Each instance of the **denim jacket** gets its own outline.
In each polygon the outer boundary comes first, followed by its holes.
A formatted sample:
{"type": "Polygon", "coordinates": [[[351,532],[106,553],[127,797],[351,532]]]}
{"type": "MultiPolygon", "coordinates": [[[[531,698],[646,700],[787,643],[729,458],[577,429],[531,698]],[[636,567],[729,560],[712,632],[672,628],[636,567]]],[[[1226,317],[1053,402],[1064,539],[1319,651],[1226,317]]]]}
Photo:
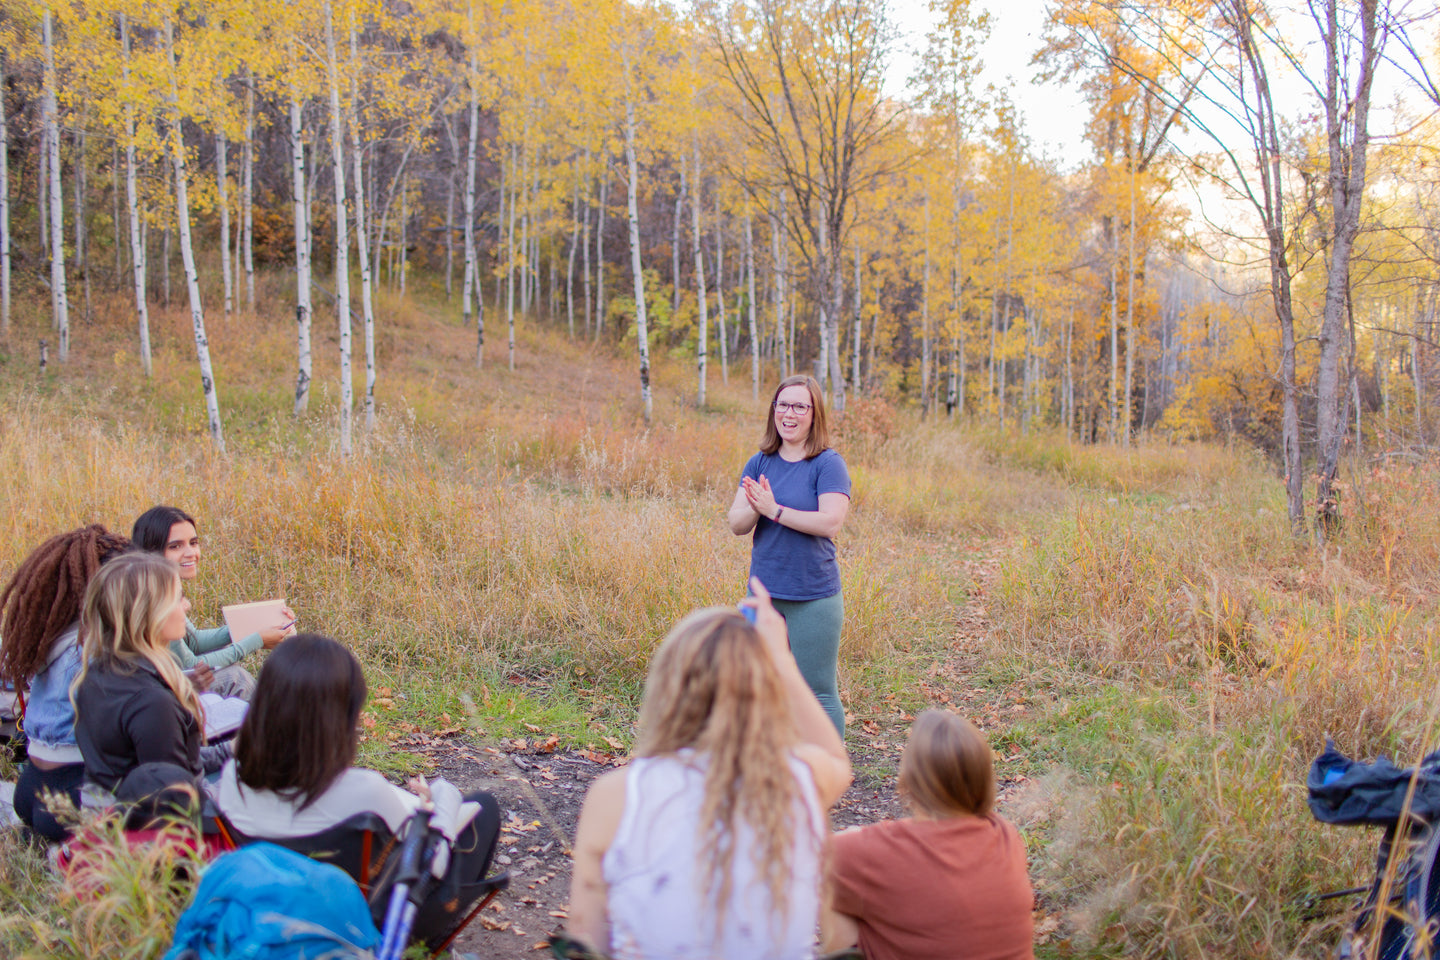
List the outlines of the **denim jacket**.
{"type": "Polygon", "coordinates": [[[70,685],[80,671],[82,650],[78,640],[79,623],[75,623],[56,638],[49,652],[45,667],[30,680],[23,725],[29,739],[28,753],[37,759],[60,763],[82,763],[83,759],[75,735],[75,713],[70,698],[70,685]]]}

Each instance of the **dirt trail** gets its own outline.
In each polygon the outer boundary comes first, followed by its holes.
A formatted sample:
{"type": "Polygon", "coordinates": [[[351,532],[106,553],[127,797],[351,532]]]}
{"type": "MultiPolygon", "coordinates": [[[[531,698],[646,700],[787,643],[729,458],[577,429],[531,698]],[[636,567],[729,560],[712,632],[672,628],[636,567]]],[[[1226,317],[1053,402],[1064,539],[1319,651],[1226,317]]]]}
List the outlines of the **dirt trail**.
{"type": "MultiPolygon", "coordinates": [[[[582,751],[551,751],[546,739],[507,740],[496,746],[481,746],[460,737],[438,738],[421,736],[398,742],[397,747],[426,755],[435,765],[435,772],[464,789],[485,789],[494,794],[505,810],[496,868],[510,871],[511,885],[464,933],[454,947],[491,960],[517,960],[545,956],[545,937],[565,924],[571,867],[569,851],[582,802],[590,782],[625,759],[582,751]]],[[[950,706],[973,718],[994,737],[1017,706],[1009,693],[975,686],[966,680],[988,637],[989,625],[986,602],[1004,548],[988,543],[962,565],[970,588],[968,602],[956,612],[956,632],[949,657],[937,663],[919,683],[927,702],[950,706]]],[[[898,711],[887,717],[858,718],[850,728],[847,743],[856,780],[831,813],[835,830],[904,815],[895,787],[898,762],[911,717],[898,711]]],[[[1002,810],[1023,786],[1024,776],[1006,776],[1001,759],[1000,800],[1002,810]]]]}

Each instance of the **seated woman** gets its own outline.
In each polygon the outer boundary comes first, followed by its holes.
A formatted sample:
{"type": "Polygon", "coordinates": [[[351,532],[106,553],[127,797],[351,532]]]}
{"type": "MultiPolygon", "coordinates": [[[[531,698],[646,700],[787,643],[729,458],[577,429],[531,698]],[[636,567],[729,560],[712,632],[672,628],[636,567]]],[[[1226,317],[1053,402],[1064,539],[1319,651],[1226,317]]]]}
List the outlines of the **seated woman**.
{"type": "Polygon", "coordinates": [[[184,635],[189,602],[185,599],[175,564],[147,553],[129,553],[116,558],[99,570],[87,586],[81,620],[81,634],[84,639],[82,668],[72,688],[76,738],[83,756],[86,781],[111,794],[122,792],[122,782],[139,768],[163,765],[186,772],[194,783],[208,769],[218,769],[228,755],[228,744],[202,751],[203,719],[197,693],[166,648],[184,635]]]}
{"type": "Polygon", "coordinates": [[[969,960],[1033,960],[1033,892],[1027,874],[1025,846],[1014,826],[993,812],[996,788],[990,746],[972,724],[951,712],[934,709],[923,712],[913,725],[900,768],[898,786],[912,808],[913,817],[843,831],[833,837],[830,861],[831,901],[821,920],[823,948],[835,951],[858,943],[867,960],[916,960],[962,955],[969,960]]]}
{"type": "MultiPolygon", "coordinates": [[[[216,806],[233,828],[252,839],[278,842],[322,832],[359,813],[377,813],[396,835],[423,801],[420,796],[394,785],[377,772],[353,767],[359,738],[358,719],[368,691],[360,665],[347,648],[335,640],[315,634],[300,634],[286,641],[264,662],[252,702],[236,739],[235,758],[223,768],[216,793],[216,806]]],[[[491,794],[477,791],[462,798],[480,808],[468,821],[450,826],[450,864],[440,886],[421,907],[412,934],[438,946],[469,910],[466,891],[485,879],[498,839],[500,820],[499,804],[491,794]]],[[[443,806],[442,793],[461,801],[455,788],[441,779],[429,784],[411,781],[421,792],[433,792],[437,808],[443,806]]],[[[460,821],[473,807],[461,807],[460,821]]]]}
{"type": "Polygon", "coordinates": [[[744,603],[756,611],[755,627],[735,608],[703,609],[686,616],[666,637],[652,660],[640,716],[640,738],[633,762],[598,779],[589,791],[577,826],[568,933],[591,950],[616,958],[726,958],[756,960],[811,957],[818,909],[827,810],[850,783],[850,766],[840,737],[799,671],[789,650],[785,625],[760,581],[752,579],[753,596],[744,603]]]}
{"type": "MultiPolygon", "coordinates": [[[[222,696],[249,700],[255,685],[254,677],[237,662],[261,648],[271,650],[281,643],[290,631],[279,627],[264,630],[236,640],[231,637],[228,625],[200,631],[187,618],[184,638],[170,646],[171,653],[185,670],[201,667],[215,671],[208,688],[222,696]]],[[[177,507],[159,505],[148,510],[135,521],[131,536],[136,549],[163,556],[178,565],[182,582],[196,579],[202,549],[195,519],[177,507]]],[[[287,620],[295,620],[293,613],[287,607],[284,611],[287,620]]]]}
{"type": "Polygon", "coordinates": [[[0,595],[0,678],[24,694],[23,728],[28,736],[29,758],[20,771],[14,797],[15,813],[41,837],[55,842],[65,839],[69,831],[40,799],[45,792],[66,796],[78,809],[84,773],[83,757],[76,741],[74,712],[69,689],[81,666],[81,648],[78,640],[82,600],[89,582],[102,565],[130,548],[128,539],[92,524],[48,539],[24,560],[0,595]]]}

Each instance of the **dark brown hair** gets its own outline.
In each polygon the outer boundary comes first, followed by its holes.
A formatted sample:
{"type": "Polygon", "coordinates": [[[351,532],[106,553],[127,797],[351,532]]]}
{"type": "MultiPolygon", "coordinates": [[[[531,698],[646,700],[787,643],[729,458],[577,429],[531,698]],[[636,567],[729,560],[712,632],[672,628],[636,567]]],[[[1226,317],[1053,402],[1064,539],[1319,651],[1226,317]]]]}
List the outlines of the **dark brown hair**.
{"type": "Polygon", "coordinates": [[[779,451],[782,441],[775,425],[775,403],[780,393],[788,387],[798,385],[806,386],[812,406],[812,420],[805,447],[805,458],[810,459],[830,448],[826,411],[821,387],[814,377],[804,374],[791,376],[780,381],[766,410],[766,424],[760,450],[767,455],[774,455],[779,451]]]}
{"type": "Polygon", "coordinates": [[[170,531],[176,523],[189,523],[198,530],[198,526],[192,516],[177,507],[162,505],[158,505],[151,508],[137,518],[133,525],[131,538],[136,549],[151,553],[164,554],[169,538],[170,531]]]}
{"type": "Polygon", "coordinates": [[[234,747],[240,783],[253,789],[274,791],[290,800],[300,800],[301,811],[319,798],[344,771],[352,765],[358,742],[357,722],[368,691],[362,670],[354,655],[341,643],[319,634],[300,634],[284,641],[266,660],[234,747]]]}
{"type": "Polygon", "coordinates": [[[984,737],[968,720],[947,710],[931,709],[921,714],[912,725],[908,743],[899,769],[899,788],[912,804],[931,816],[986,815],[993,811],[996,789],[991,749],[984,737]]]}
{"type": "Polygon", "coordinates": [[[122,535],[110,533],[101,525],[93,524],[51,537],[33,551],[21,564],[0,595],[0,678],[16,686],[25,684],[45,666],[54,640],[79,619],[87,585],[102,564],[129,549],[130,541],[122,535]]]}

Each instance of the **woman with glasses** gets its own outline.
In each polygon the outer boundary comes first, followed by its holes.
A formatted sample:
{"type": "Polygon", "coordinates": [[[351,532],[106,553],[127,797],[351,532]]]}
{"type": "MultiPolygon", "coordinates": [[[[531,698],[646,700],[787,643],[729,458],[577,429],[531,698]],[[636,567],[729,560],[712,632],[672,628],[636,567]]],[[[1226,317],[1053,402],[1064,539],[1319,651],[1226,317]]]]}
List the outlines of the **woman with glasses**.
{"type": "Polygon", "coordinates": [[[830,446],[820,385],[812,376],[798,375],[781,380],[770,405],[760,451],[745,464],[738,490],[728,513],[729,526],[736,535],[754,534],[750,575],[760,580],[787,623],[791,648],[799,669],[843,739],[844,713],[838,695],[837,662],[843,617],[843,599],[834,541],[848,514],[851,484],[845,462],[830,446]]]}

